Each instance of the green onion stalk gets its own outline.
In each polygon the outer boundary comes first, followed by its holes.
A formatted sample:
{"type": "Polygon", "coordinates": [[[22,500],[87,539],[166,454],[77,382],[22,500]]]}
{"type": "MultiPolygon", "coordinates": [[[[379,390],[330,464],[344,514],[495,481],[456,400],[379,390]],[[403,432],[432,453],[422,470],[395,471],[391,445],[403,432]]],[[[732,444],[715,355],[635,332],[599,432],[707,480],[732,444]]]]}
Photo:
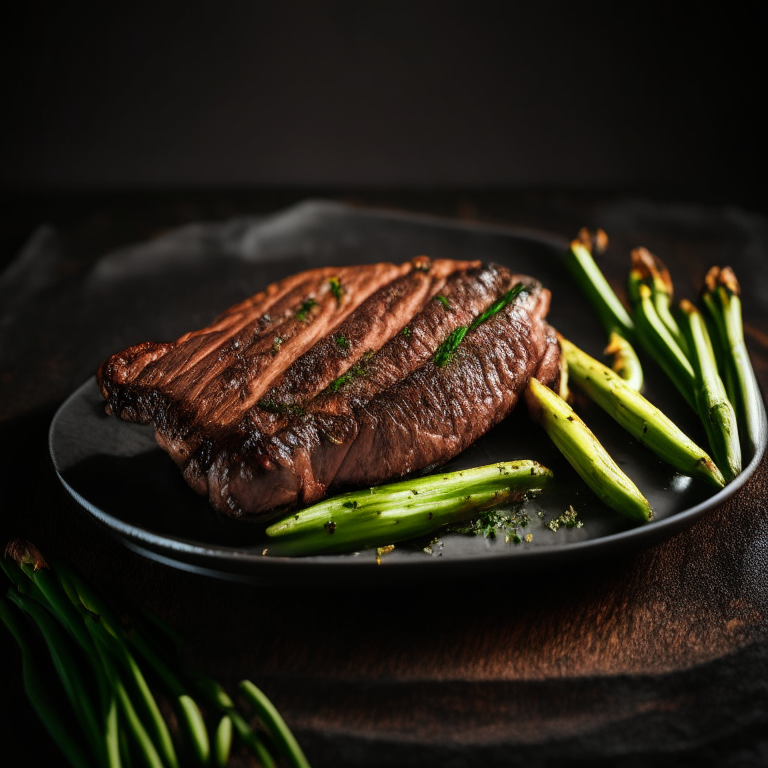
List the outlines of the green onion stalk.
{"type": "Polygon", "coordinates": [[[715,336],[719,341],[720,349],[718,357],[730,400],[736,410],[740,435],[744,444],[753,454],[758,444],[763,408],[760,391],[744,340],[740,293],[740,286],[734,272],[729,268],[712,267],[706,275],[702,299],[709,313],[715,336]]]}
{"type": "MultiPolygon", "coordinates": [[[[222,719],[226,718],[230,720],[232,728],[240,740],[257,758],[264,768],[274,768],[275,763],[260,734],[251,728],[246,719],[236,708],[233,700],[219,684],[210,678],[198,672],[188,672],[190,682],[196,691],[207,704],[222,715],[222,719]]],[[[228,751],[230,746],[226,741],[226,732],[230,728],[224,724],[225,731],[220,740],[217,728],[215,743],[215,752],[218,760],[224,751],[228,751]]]]}
{"type": "Polygon", "coordinates": [[[649,503],[635,485],[622,471],[589,429],[568,404],[555,393],[535,378],[531,378],[525,392],[526,403],[531,417],[543,427],[558,449],[580,476],[601,500],[616,511],[636,522],[646,522],[652,519],[653,513],[649,503]]]}
{"type": "Polygon", "coordinates": [[[551,471],[534,461],[513,461],[408,480],[339,495],[287,516],[269,526],[266,532],[271,541],[267,549],[268,555],[289,556],[338,552],[383,546],[408,539],[428,535],[447,525],[467,520],[479,512],[504,504],[515,503],[540,493],[552,477],[551,471]]]}
{"type": "Polygon", "coordinates": [[[259,718],[265,725],[271,733],[279,751],[292,768],[311,768],[300,746],[275,707],[262,691],[250,681],[246,680],[240,683],[240,690],[251,705],[259,718]]]}
{"type": "Polygon", "coordinates": [[[29,627],[22,620],[20,612],[14,609],[7,600],[0,598],[0,618],[20,647],[22,655],[22,671],[25,691],[28,699],[47,731],[72,767],[79,768],[91,768],[97,764],[88,751],[86,746],[63,717],[57,701],[58,686],[52,676],[53,671],[36,648],[29,627]]]}
{"type": "Polygon", "coordinates": [[[638,392],[642,389],[644,379],[642,369],[637,354],[632,346],[626,338],[616,331],[611,331],[608,343],[603,353],[613,358],[612,369],[628,387],[638,392]]]}
{"type": "Polygon", "coordinates": [[[581,350],[560,335],[559,340],[563,358],[567,363],[571,380],[636,439],[645,445],[680,473],[699,478],[719,488],[725,486],[724,478],[712,459],[657,408],[613,371],[581,350]]]}
{"type": "MultiPolygon", "coordinates": [[[[636,285],[637,302],[632,313],[638,338],[648,355],[656,360],[681,394],[692,408],[698,411],[695,395],[695,373],[690,361],[658,314],[653,298],[652,288],[639,281],[636,285]]],[[[635,279],[630,273],[630,283],[635,279]]]]}
{"type": "MultiPolygon", "coordinates": [[[[662,261],[644,247],[634,248],[631,254],[633,283],[638,281],[648,286],[651,290],[651,297],[656,313],[685,355],[689,354],[685,338],[671,311],[671,307],[674,291],[673,284],[668,270],[662,261]]],[[[636,290],[630,286],[630,296],[636,296],[636,290]]]]}
{"type": "Polygon", "coordinates": [[[108,759],[106,745],[102,737],[102,724],[99,717],[100,708],[88,694],[88,679],[84,673],[82,661],[66,635],[65,631],[52,614],[33,598],[19,591],[9,591],[8,598],[28,615],[39,628],[72,710],[84,734],[93,755],[104,760],[108,759]]]}
{"type": "Polygon", "coordinates": [[[178,676],[133,626],[126,629],[121,624],[112,608],[101,597],[76,571],[65,564],[59,564],[59,570],[67,584],[73,588],[84,608],[92,615],[99,615],[102,624],[119,644],[119,654],[129,671],[137,680],[153,719],[158,723],[158,735],[169,762],[175,759],[170,742],[170,736],[167,732],[138,665],[130,650],[134,651],[143,659],[162,682],[165,690],[170,695],[179,723],[186,733],[195,761],[199,766],[207,764],[210,752],[209,738],[199,707],[186,693],[178,676]]]}
{"type": "Polygon", "coordinates": [[[698,309],[690,301],[682,300],[680,306],[682,323],[688,344],[695,374],[694,391],[696,403],[716,461],[727,481],[731,480],[741,472],[742,462],[737,421],[733,407],[727,396],[722,380],[718,372],[712,346],[705,322],[698,309]]]}
{"type": "MultiPolygon", "coordinates": [[[[0,563],[11,582],[7,600],[0,599],[0,617],[21,648],[25,690],[31,704],[69,763],[78,768],[101,766],[120,768],[134,764],[156,768],[174,768],[180,764],[227,765],[234,734],[265,768],[273,768],[275,761],[258,731],[254,730],[220,686],[212,681],[205,687],[178,659],[179,638],[167,625],[147,612],[124,617],[124,605],[118,611],[73,568],[54,560],[50,566],[32,545],[17,539],[10,542],[0,563]],[[177,737],[180,757],[144,672],[171,696],[179,726],[177,737]],[[203,713],[192,695],[193,691],[217,716],[212,746],[203,713]],[[61,714],[60,699],[66,699],[70,713],[61,714]]],[[[262,706],[274,716],[261,719],[270,741],[284,751],[290,746],[286,759],[307,762],[285,724],[262,693],[262,706]]],[[[249,692],[253,684],[243,681],[249,692]]]]}
{"type": "Polygon", "coordinates": [[[643,383],[642,367],[632,345],[635,338],[635,330],[633,321],[594,260],[592,253],[593,247],[599,253],[607,248],[607,235],[600,229],[593,238],[586,229],[582,229],[577,239],[573,240],[564,260],[570,273],[594,309],[609,339],[606,354],[614,354],[613,368],[632,388],[639,390],[643,383]]]}

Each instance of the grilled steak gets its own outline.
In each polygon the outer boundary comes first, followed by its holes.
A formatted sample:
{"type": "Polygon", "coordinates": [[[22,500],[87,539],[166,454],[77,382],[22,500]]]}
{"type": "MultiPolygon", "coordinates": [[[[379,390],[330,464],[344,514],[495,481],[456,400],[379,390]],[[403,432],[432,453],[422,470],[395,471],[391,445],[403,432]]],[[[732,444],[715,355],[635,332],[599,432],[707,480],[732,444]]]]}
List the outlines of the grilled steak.
{"type": "Polygon", "coordinates": [[[209,326],[170,343],[143,343],[112,356],[99,367],[98,382],[109,412],[124,419],[154,425],[158,442],[177,463],[191,487],[207,497],[217,511],[236,518],[267,519],[286,507],[314,502],[330,490],[381,482],[443,463],[462,451],[510,412],[531,375],[551,384],[559,374],[559,353],[554,334],[545,321],[550,293],[535,280],[494,265],[419,257],[409,262],[311,270],[290,277],[224,312],[209,326]]]}

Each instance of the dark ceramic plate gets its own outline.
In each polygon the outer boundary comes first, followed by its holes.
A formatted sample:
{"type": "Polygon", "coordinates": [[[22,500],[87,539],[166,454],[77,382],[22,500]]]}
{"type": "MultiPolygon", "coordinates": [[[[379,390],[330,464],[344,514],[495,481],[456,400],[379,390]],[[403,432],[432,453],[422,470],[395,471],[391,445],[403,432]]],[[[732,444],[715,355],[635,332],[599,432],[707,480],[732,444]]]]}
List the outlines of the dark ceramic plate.
{"type": "MultiPolygon", "coordinates": [[[[262,556],[266,543],[262,528],[216,518],[206,502],[188,488],[170,459],[156,446],[152,429],[106,417],[94,379],[81,386],[60,408],[50,427],[50,451],[59,479],[77,501],[132,549],[175,567],[231,579],[256,582],[312,579],[314,583],[414,581],[549,566],[611,554],[667,538],[731,496],[753,473],[766,445],[767,420],[762,412],[757,454],[745,457],[745,470],[723,491],[674,473],[591,403],[583,403],[579,412],[611,454],[648,498],[655,512],[653,522],[639,526],[629,523],[599,501],[560,456],[543,431],[530,422],[523,406],[444,468],[450,470],[516,459],[535,459],[553,470],[556,478],[548,490],[526,508],[530,522],[520,533],[533,535],[530,543],[455,534],[445,535],[429,554],[417,546],[398,545],[377,564],[375,551],[290,559],[262,556]],[[584,526],[552,530],[544,524],[573,505],[584,526]]],[[[575,293],[559,263],[566,243],[555,237],[520,231],[461,225],[426,218],[365,212],[330,203],[306,203],[266,219],[233,221],[227,225],[204,225],[169,236],[148,260],[139,251],[118,254],[127,289],[156,284],[158,271],[178,276],[173,285],[183,294],[185,274],[191,292],[206,284],[220,287],[200,295],[195,325],[205,324],[226,306],[284,276],[314,266],[385,260],[401,261],[422,253],[453,259],[482,258],[540,278],[553,292],[550,320],[563,334],[596,357],[604,345],[605,335],[580,295],[575,293]]],[[[707,444],[698,420],[652,362],[645,359],[646,394],[699,444],[707,444]]],[[[169,318],[158,315],[155,338],[175,338],[187,327],[176,330],[169,318]]],[[[175,304],[167,300],[158,304],[171,314],[175,304]]]]}

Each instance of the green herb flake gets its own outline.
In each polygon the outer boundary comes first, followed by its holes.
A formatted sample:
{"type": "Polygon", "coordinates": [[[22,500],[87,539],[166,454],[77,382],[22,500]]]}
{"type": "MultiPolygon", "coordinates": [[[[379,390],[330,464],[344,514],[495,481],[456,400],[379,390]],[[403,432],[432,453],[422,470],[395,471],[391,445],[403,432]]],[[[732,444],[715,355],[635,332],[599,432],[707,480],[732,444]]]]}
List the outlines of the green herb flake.
{"type": "Polygon", "coordinates": [[[334,338],[336,344],[340,349],[345,351],[350,348],[350,344],[344,335],[339,335],[334,338]]]}
{"type": "Polygon", "coordinates": [[[433,298],[441,303],[443,307],[446,311],[451,311],[450,303],[447,297],[441,294],[436,294],[433,298]]]}
{"type": "Polygon", "coordinates": [[[443,542],[439,538],[435,538],[422,548],[424,553],[434,557],[441,557],[444,546],[443,542]]]}
{"type": "Polygon", "coordinates": [[[466,535],[481,535],[485,538],[494,539],[502,533],[506,543],[512,542],[516,544],[524,541],[520,530],[528,525],[529,518],[527,513],[515,507],[506,510],[492,509],[481,512],[468,521],[451,526],[447,530],[466,535]]]}
{"type": "Polygon", "coordinates": [[[342,286],[338,277],[333,277],[329,279],[329,287],[332,294],[335,298],[337,303],[337,307],[341,305],[341,297],[346,291],[342,286]]]}
{"type": "Polygon", "coordinates": [[[441,368],[448,364],[467,333],[474,330],[489,319],[501,311],[523,293],[527,293],[523,283],[518,283],[499,299],[491,305],[472,322],[469,327],[461,326],[455,329],[438,348],[434,357],[434,362],[437,367],[441,368]]]}
{"type": "MultiPolygon", "coordinates": [[[[578,514],[571,504],[568,509],[559,516],[549,521],[544,522],[545,526],[555,533],[561,526],[567,528],[576,528],[578,529],[583,527],[583,521],[578,518],[578,514]]],[[[543,512],[539,515],[543,520],[543,512]]]]}
{"type": "Polygon", "coordinates": [[[402,329],[401,334],[406,337],[410,337],[411,336],[411,332],[408,326],[406,326],[402,329]]]}
{"type": "Polygon", "coordinates": [[[501,311],[511,303],[519,296],[523,293],[527,293],[524,284],[520,281],[503,296],[491,305],[469,325],[469,331],[475,330],[480,325],[501,311]]]}
{"type": "Polygon", "coordinates": [[[327,389],[331,392],[335,393],[355,377],[352,369],[346,372],[346,373],[339,377],[329,384],[327,389]]]}
{"type": "Polygon", "coordinates": [[[328,385],[327,390],[334,393],[339,391],[342,387],[354,379],[366,375],[366,365],[374,353],[370,349],[364,354],[359,361],[352,366],[342,375],[328,385]]]}
{"type": "Polygon", "coordinates": [[[288,415],[301,416],[305,413],[304,408],[298,405],[290,403],[286,403],[277,401],[272,398],[265,398],[257,402],[258,407],[267,412],[280,415],[288,415]]]}
{"type": "Polygon", "coordinates": [[[376,548],[376,561],[378,565],[381,565],[381,556],[392,552],[395,548],[395,544],[391,544],[376,548]]]}
{"type": "Polygon", "coordinates": [[[300,321],[306,320],[311,310],[317,305],[317,301],[313,297],[308,297],[301,305],[297,311],[295,317],[300,321]]]}
{"type": "Polygon", "coordinates": [[[464,338],[468,330],[466,326],[461,326],[453,330],[436,351],[434,359],[435,365],[440,368],[444,367],[451,359],[456,350],[464,338]]]}

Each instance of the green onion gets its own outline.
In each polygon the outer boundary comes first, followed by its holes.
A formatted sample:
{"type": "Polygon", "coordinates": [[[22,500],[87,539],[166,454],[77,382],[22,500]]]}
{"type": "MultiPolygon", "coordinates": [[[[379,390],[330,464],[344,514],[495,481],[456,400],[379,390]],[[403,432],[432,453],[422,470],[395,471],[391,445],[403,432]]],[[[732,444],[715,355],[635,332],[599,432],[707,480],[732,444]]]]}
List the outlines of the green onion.
{"type": "Polygon", "coordinates": [[[223,768],[228,764],[232,741],[232,732],[233,726],[231,717],[225,714],[221,718],[215,732],[214,745],[214,757],[218,768],[223,768]]]}
{"type": "Polygon", "coordinates": [[[684,323],[683,330],[687,339],[695,374],[695,400],[716,461],[728,482],[741,472],[742,464],[737,422],[734,410],[726,394],[724,385],[718,373],[710,339],[703,319],[697,308],[687,300],[683,300],[680,305],[681,313],[684,323]]]}
{"type": "Polygon", "coordinates": [[[149,612],[119,620],[113,605],[119,605],[122,616],[125,611],[119,600],[106,601],[77,571],[55,560],[50,568],[34,546],[16,539],[8,545],[2,567],[13,583],[11,598],[39,627],[54,666],[47,668],[11,605],[0,600],[0,616],[21,645],[25,685],[30,702],[70,762],[78,768],[94,765],[115,768],[130,768],[132,762],[153,768],[173,768],[179,764],[170,733],[139,663],[146,663],[171,696],[178,718],[183,758],[201,766],[227,763],[233,732],[264,768],[274,768],[274,760],[259,734],[253,730],[226,693],[214,681],[203,682],[178,661],[180,639],[170,627],[149,612]],[[200,708],[189,693],[195,689],[220,716],[212,750],[200,708]],[[64,693],[74,714],[74,730],[57,711],[53,697],[64,693]],[[80,745],[83,739],[90,746],[90,757],[80,745]],[[62,685],[54,693],[56,673],[62,685]],[[165,653],[176,660],[175,665],[164,657],[165,653]]]}
{"type": "Polygon", "coordinates": [[[620,469],[594,435],[564,400],[536,379],[532,377],[525,392],[526,403],[532,418],[543,427],[558,449],[591,489],[610,507],[633,520],[645,522],[651,519],[653,514],[650,505],[634,484],[620,469]]]}
{"type": "Polygon", "coordinates": [[[309,314],[314,307],[317,306],[317,301],[311,297],[306,298],[297,310],[295,316],[297,320],[302,321],[306,320],[309,314]]]}
{"type": "Polygon", "coordinates": [[[106,757],[105,745],[102,741],[100,723],[88,692],[88,685],[81,671],[81,661],[77,659],[59,622],[41,605],[35,599],[18,592],[10,591],[8,596],[18,607],[29,615],[39,628],[47,646],[56,671],[62,683],[74,714],[84,732],[89,745],[94,755],[100,758],[106,757]]]}
{"type": "MultiPolygon", "coordinates": [[[[111,686],[115,693],[119,707],[124,717],[128,730],[133,737],[142,755],[144,763],[151,768],[164,768],[163,762],[154,743],[135,708],[121,676],[114,663],[115,644],[114,639],[96,619],[87,616],[85,622],[88,629],[91,633],[111,686]]],[[[157,722],[153,722],[155,732],[163,729],[157,722]]],[[[151,718],[159,717],[159,711],[150,713],[151,718]]],[[[174,757],[172,765],[178,765],[174,757]]]]}
{"type": "Polygon", "coordinates": [[[573,240],[566,256],[565,262],[574,280],[588,299],[608,334],[615,331],[628,340],[634,337],[634,323],[594,260],[590,251],[581,240],[573,240]]]}
{"type": "Polygon", "coordinates": [[[447,297],[441,294],[437,294],[432,298],[442,304],[443,308],[447,311],[450,311],[451,309],[449,301],[447,297]]]}
{"type": "Polygon", "coordinates": [[[739,283],[731,268],[713,267],[707,275],[702,297],[710,313],[722,349],[720,356],[729,397],[737,413],[740,435],[753,453],[759,443],[763,408],[760,392],[744,339],[739,283]]]}
{"type": "Polygon", "coordinates": [[[634,308],[633,315],[638,336],[647,354],[656,360],[691,407],[697,410],[694,394],[695,388],[695,374],[690,362],[666,326],[659,317],[652,299],[652,291],[647,285],[642,284],[638,286],[638,302],[634,308]]]}
{"type": "Polygon", "coordinates": [[[644,378],[643,371],[637,354],[630,343],[616,331],[611,331],[608,344],[604,351],[604,354],[613,356],[612,370],[621,378],[628,387],[639,392],[643,386],[644,378]]]}
{"type": "Polygon", "coordinates": [[[633,281],[639,279],[651,289],[652,301],[659,317],[686,356],[688,356],[688,349],[684,336],[670,310],[671,302],[673,295],[673,284],[668,270],[659,258],[643,247],[634,249],[631,253],[633,281]]]}
{"type": "Polygon", "coordinates": [[[303,555],[377,547],[432,533],[445,525],[468,519],[478,512],[506,503],[519,501],[541,491],[552,476],[551,471],[533,461],[517,461],[428,476],[339,495],[287,516],[269,526],[265,532],[273,540],[267,550],[270,555],[303,555]]]}
{"type": "Polygon", "coordinates": [[[240,689],[252,706],[272,737],[280,751],[293,768],[309,768],[309,764],[294,736],[275,707],[259,688],[249,681],[245,680],[239,684],[240,689]]]}
{"type": "Polygon", "coordinates": [[[710,457],[689,438],[669,419],[638,392],[633,389],[613,371],[581,350],[566,339],[559,337],[563,357],[567,362],[570,378],[594,401],[637,439],[681,473],[700,478],[720,488],[725,484],[722,475],[710,457]]]}
{"type": "Polygon", "coordinates": [[[193,684],[199,693],[210,705],[221,713],[228,716],[240,741],[256,756],[264,768],[273,768],[274,761],[259,735],[251,728],[246,720],[236,709],[233,701],[220,685],[211,679],[199,673],[195,673],[189,676],[193,684]]]}
{"type": "Polygon", "coordinates": [[[22,654],[22,671],[26,696],[48,732],[68,761],[75,768],[91,768],[93,764],[83,749],[79,740],[62,718],[57,707],[51,687],[50,675],[46,670],[34,648],[28,631],[6,600],[0,598],[0,618],[11,633],[19,646],[22,654]]]}
{"type": "Polygon", "coordinates": [[[643,383],[643,371],[639,360],[630,342],[635,339],[635,329],[632,320],[594,260],[592,253],[593,245],[600,254],[607,248],[608,238],[601,229],[593,237],[585,227],[579,232],[579,238],[573,241],[565,259],[566,265],[575,281],[594,309],[609,339],[606,354],[614,354],[613,369],[635,389],[640,390],[643,383]]]}

